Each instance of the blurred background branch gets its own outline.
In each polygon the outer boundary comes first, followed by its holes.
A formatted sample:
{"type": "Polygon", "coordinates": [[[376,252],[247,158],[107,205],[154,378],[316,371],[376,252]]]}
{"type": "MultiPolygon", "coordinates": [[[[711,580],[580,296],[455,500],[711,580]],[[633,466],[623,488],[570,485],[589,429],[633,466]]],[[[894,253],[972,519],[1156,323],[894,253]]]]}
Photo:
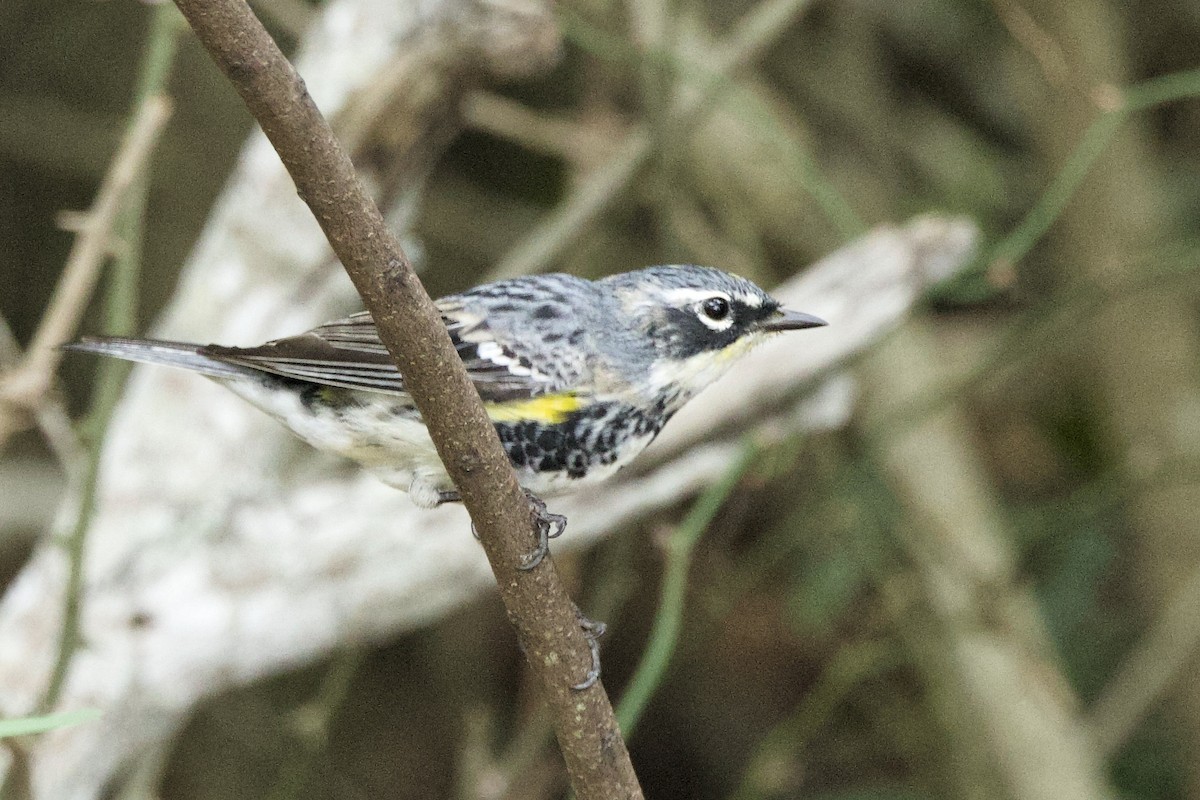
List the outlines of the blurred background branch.
{"type": "MultiPolygon", "coordinates": [[[[554,502],[573,522],[555,553],[585,611],[606,620],[605,682],[641,707],[632,754],[649,797],[859,799],[1121,797],[1170,800],[1200,795],[1200,700],[1194,685],[1200,419],[1196,309],[1200,286],[1200,112],[1196,8],[1176,0],[882,4],[842,0],[569,0],[552,9],[532,0],[259,2],[254,7],[296,55],[307,81],[435,292],[450,292],[499,275],[553,268],[591,277],[650,263],[696,261],[740,271],[835,324],[792,349],[770,349],[680,415],[629,475],[595,495],[554,502]],[[631,682],[645,653],[670,652],[649,684],[631,682]],[[665,543],[680,530],[695,538],[683,571],[665,543]],[[704,525],[684,523],[694,502],[723,497],[704,525]],[[940,216],[889,227],[933,208],[969,217],[940,216]],[[757,453],[742,463],[747,433],[757,453]]],[[[410,510],[403,498],[293,443],[269,422],[200,380],[138,372],[116,410],[104,450],[82,572],[81,641],[57,707],[102,709],[101,720],[17,741],[38,798],[161,797],[559,798],[566,787],[519,662],[462,519],[410,510]]],[[[290,333],[355,308],[350,286],[259,138],[241,147],[250,123],[191,45],[176,54],[175,112],[146,171],[144,233],[129,229],[137,209],[110,225],[103,260],[144,252],[142,273],[102,271],[97,295],[127,297],[132,282],[158,335],[241,344],[290,333]]],[[[21,32],[0,55],[0,264],[0,359],[7,372],[33,341],[73,243],[58,212],[92,205],[121,139],[155,9],[121,0],[62,15],[32,0],[0,5],[0,29],[21,32]]],[[[61,382],[22,412],[0,468],[0,712],[32,714],[55,664],[72,559],[44,536],[73,522],[92,429],[70,430],[69,416],[99,405],[83,362],[64,361],[61,382]]],[[[70,321],[92,331],[116,321],[96,303],[70,321]]]]}
{"type": "Polygon", "coordinates": [[[62,356],[57,347],[74,337],[105,263],[119,246],[114,235],[124,204],[135,195],[140,173],[145,170],[158,135],[169,116],[169,102],[162,96],[153,96],[142,101],[118,153],[90,211],[75,225],[78,235],[48,308],[19,363],[5,371],[0,389],[0,450],[22,426],[22,417],[42,405],[62,356]]]}

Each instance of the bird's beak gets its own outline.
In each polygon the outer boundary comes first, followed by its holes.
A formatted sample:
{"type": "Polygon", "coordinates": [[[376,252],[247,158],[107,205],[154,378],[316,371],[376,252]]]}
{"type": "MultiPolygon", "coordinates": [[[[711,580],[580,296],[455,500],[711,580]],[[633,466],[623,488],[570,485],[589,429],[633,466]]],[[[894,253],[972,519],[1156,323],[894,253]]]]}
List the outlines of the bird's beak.
{"type": "Polygon", "coordinates": [[[786,309],[780,309],[775,316],[763,321],[760,326],[761,330],[768,332],[776,332],[805,329],[824,326],[828,324],[825,320],[810,314],[786,309]]]}

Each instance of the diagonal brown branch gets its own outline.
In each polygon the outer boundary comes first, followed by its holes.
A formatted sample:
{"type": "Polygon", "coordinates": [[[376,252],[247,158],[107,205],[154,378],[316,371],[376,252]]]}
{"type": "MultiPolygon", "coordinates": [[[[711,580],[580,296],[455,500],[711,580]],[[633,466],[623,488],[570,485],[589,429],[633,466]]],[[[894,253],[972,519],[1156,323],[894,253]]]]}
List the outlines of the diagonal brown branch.
{"type": "Polygon", "coordinates": [[[359,182],[351,164],[307,92],[304,83],[242,0],[175,0],[205,48],[238,91],[272,143],[371,312],[429,428],[431,436],[476,525],[510,617],[547,702],[572,783],[580,799],[642,797],[604,688],[598,683],[581,694],[570,690],[590,664],[590,655],[571,602],[549,557],[537,569],[524,573],[516,569],[534,541],[531,511],[491,424],[432,303],[395,238],[359,182]]]}
{"type": "Polygon", "coordinates": [[[57,346],[71,338],[90,299],[111,246],[112,229],[130,187],[144,170],[160,133],[170,115],[170,102],[165,96],[155,96],[146,100],[138,110],[91,208],[87,213],[48,308],[21,362],[0,380],[0,450],[11,435],[22,427],[18,417],[27,411],[36,410],[48,391],[61,358],[57,346]]]}

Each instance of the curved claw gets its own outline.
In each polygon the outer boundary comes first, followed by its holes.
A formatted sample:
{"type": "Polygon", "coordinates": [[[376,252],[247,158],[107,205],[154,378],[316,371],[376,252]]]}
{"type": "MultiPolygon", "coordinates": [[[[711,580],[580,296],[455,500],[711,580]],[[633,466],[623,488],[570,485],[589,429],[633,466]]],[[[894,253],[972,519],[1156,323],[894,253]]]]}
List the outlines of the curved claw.
{"type": "Polygon", "coordinates": [[[549,552],[549,539],[559,537],[565,530],[568,521],[564,515],[554,514],[547,511],[545,502],[526,490],[526,495],[531,504],[538,530],[538,545],[516,568],[522,571],[528,571],[537,567],[549,552]]]}
{"type": "Polygon", "coordinates": [[[548,552],[548,545],[540,542],[538,547],[533,551],[525,556],[520,564],[516,565],[519,571],[530,571],[537,567],[545,557],[548,552]]]}
{"type": "Polygon", "coordinates": [[[599,639],[606,631],[605,623],[591,620],[585,617],[576,609],[577,615],[591,654],[592,664],[583,681],[570,687],[574,691],[583,691],[596,684],[600,677],[601,671],[599,647],[599,639]]]}
{"type": "Polygon", "coordinates": [[[551,513],[543,511],[539,521],[547,526],[547,538],[552,539],[561,536],[567,525],[567,519],[565,515],[551,513]]]}

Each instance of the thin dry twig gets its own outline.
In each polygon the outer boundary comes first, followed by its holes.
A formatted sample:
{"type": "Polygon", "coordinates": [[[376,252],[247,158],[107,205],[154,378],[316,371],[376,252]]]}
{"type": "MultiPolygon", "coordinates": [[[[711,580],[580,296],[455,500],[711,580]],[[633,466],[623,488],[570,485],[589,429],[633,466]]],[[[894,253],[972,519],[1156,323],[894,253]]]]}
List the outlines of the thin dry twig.
{"type": "Polygon", "coordinates": [[[73,335],[93,293],[110,247],[111,233],[127,191],[145,170],[157,139],[170,115],[171,103],[165,96],[153,96],[142,104],[129,128],[70,252],[67,262],[49,305],[20,364],[0,382],[0,449],[11,435],[23,427],[21,419],[38,407],[49,390],[61,358],[57,347],[73,335]]]}
{"type": "Polygon", "coordinates": [[[508,139],[534,151],[565,159],[573,163],[591,164],[612,151],[611,126],[591,125],[537,111],[519,102],[492,92],[476,91],[466,95],[460,106],[463,124],[468,127],[508,139]]]}
{"type": "MultiPolygon", "coordinates": [[[[564,202],[502,257],[486,279],[491,280],[542,271],[556,258],[630,185],[654,152],[654,141],[649,124],[639,124],[614,147],[612,156],[603,165],[598,165],[564,202]]],[[[729,74],[749,64],[786,31],[791,22],[807,8],[810,0],[766,0],[745,15],[728,36],[713,49],[706,78],[689,91],[682,91],[672,104],[667,117],[681,119],[678,129],[685,133],[694,123],[692,119],[727,81],[729,74]]]]}
{"type": "Polygon", "coordinates": [[[1200,628],[1195,623],[1200,614],[1200,569],[1180,586],[1120,667],[1088,714],[1087,725],[1094,746],[1105,756],[1112,757],[1136,730],[1146,715],[1185,673],[1187,666],[1194,662],[1200,643],[1200,628]]]}
{"type": "Polygon", "coordinates": [[[298,75],[247,6],[237,0],[175,0],[199,39],[238,91],[278,153],[365,302],[430,431],[433,440],[475,524],[531,670],[541,686],[575,791],[580,798],[642,797],[604,688],[598,683],[581,693],[571,690],[592,661],[572,603],[549,557],[528,573],[519,568],[535,537],[530,505],[520,489],[508,459],[433,304],[381,214],[362,187],[352,166],[298,75]]]}
{"type": "MultiPolygon", "coordinates": [[[[59,464],[66,474],[73,477],[78,473],[85,456],[85,452],[72,426],[69,414],[61,398],[54,395],[47,395],[32,413],[36,423],[59,464]]],[[[6,321],[0,316],[0,376],[20,363],[21,351],[6,321]]],[[[4,415],[4,405],[0,401],[0,451],[9,436],[21,429],[22,415],[17,412],[4,415]]]]}
{"type": "MultiPolygon", "coordinates": [[[[927,611],[906,621],[915,641],[926,680],[955,699],[944,719],[955,737],[964,787],[998,778],[1006,796],[1028,800],[1103,800],[1116,797],[1095,748],[1087,741],[1071,690],[1056,664],[1033,597],[1016,581],[1012,544],[996,501],[989,493],[962,414],[953,407],[928,416],[919,426],[899,434],[877,429],[872,442],[901,510],[901,520],[895,527],[912,562],[927,611]]],[[[863,370],[875,386],[867,413],[875,417],[939,381],[935,344],[928,326],[915,319],[864,362],[863,370]]]]}
{"type": "Polygon", "coordinates": [[[1079,70],[1072,65],[1060,43],[1038,23],[1023,5],[1015,0],[992,0],[997,16],[1013,37],[1035,60],[1049,85],[1060,90],[1073,90],[1080,81],[1079,70]]]}

